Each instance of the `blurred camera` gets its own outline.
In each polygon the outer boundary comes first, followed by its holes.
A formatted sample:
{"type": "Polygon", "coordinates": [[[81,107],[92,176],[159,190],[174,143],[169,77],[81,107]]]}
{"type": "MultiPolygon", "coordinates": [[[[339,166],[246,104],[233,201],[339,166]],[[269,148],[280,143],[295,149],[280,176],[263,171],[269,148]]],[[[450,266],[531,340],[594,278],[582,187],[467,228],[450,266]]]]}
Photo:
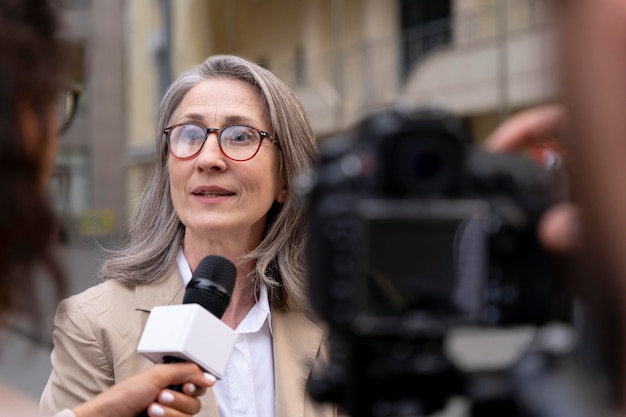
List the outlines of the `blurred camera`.
{"type": "Polygon", "coordinates": [[[565,318],[569,310],[567,296],[555,270],[554,260],[539,246],[536,233],[539,216],[558,199],[560,185],[554,173],[522,155],[488,153],[475,144],[462,119],[440,109],[421,109],[408,112],[389,110],[368,116],[351,132],[326,140],[321,147],[321,159],[316,169],[301,179],[301,188],[307,204],[309,289],[312,308],[330,327],[331,365],[323,378],[312,381],[312,395],[341,404],[353,415],[412,415],[438,410],[447,398],[464,391],[462,378],[443,352],[445,333],[454,326],[473,325],[485,326],[538,325],[565,318]],[[406,414],[373,413],[373,409],[394,399],[404,403],[406,414]]]}

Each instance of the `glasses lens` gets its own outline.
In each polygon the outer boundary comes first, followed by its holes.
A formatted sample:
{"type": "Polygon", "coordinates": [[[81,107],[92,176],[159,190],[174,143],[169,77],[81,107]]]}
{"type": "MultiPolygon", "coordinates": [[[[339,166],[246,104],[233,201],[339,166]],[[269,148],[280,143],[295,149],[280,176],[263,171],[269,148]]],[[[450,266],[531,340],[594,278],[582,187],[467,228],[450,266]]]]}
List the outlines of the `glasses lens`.
{"type": "Polygon", "coordinates": [[[76,100],[76,95],[69,91],[63,91],[59,96],[55,104],[55,115],[60,132],[64,132],[70,125],[73,118],[75,112],[76,100]]]}
{"type": "Polygon", "coordinates": [[[245,160],[254,156],[260,146],[261,138],[260,134],[254,129],[250,127],[241,125],[231,125],[222,130],[220,137],[220,144],[223,152],[230,158],[236,160],[245,160]]]}
{"type": "Polygon", "coordinates": [[[191,124],[185,124],[173,128],[170,132],[168,139],[171,152],[177,157],[182,158],[190,157],[196,154],[201,148],[206,137],[206,130],[199,126],[191,124]]]}

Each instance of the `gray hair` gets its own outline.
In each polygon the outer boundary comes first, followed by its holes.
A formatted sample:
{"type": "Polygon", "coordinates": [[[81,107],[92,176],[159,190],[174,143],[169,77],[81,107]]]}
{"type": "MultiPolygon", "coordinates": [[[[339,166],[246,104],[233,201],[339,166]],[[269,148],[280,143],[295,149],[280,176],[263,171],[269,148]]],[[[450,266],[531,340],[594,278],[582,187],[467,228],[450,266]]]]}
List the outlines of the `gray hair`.
{"type": "Polygon", "coordinates": [[[259,246],[236,262],[255,261],[255,267],[248,278],[256,290],[264,283],[268,288],[271,307],[287,310],[307,307],[305,255],[305,237],[303,208],[293,190],[296,177],[312,167],[319,154],[314,134],[307,119],[302,105],[288,86],[267,69],[238,57],[218,54],[209,58],[198,66],[184,73],[170,85],[161,102],[156,128],[156,166],[131,221],[128,245],[123,249],[113,252],[101,269],[101,275],[104,280],[114,279],[132,286],[150,283],[164,276],[175,263],[178,252],[182,245],[185,229],[174,209],[170,194],[170,181],[167,168],[168,150],[163,129],[172,123],[176,112],[183,98],[190,89],[205,79],[223,78],[240,80],[249,84],[258,92],[270,119],[274,134],[278,139],[281,150],[280,174],[290,191],[284,204],[275,203],[268,214],[265,233],[259,246]]]}

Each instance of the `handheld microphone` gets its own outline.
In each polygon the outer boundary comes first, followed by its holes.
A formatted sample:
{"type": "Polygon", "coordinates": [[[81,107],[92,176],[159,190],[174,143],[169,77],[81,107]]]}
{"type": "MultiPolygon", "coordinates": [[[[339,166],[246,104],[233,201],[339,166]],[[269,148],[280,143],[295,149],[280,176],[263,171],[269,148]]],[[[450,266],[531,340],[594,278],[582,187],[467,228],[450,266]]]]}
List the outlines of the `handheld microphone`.
{"type": "Polygon", "coordinates": [[[187,286],[183,300],[183,304],[198,304],[218,318],[223,315],[230,301],[236,278],[236,269],[233,263],[226,258],[216,255],[208,255],[200,262],[187,286]]]}
{"type": "MultiPolygon", "coordinates": [[[[152,309],[137,348],[138,352],[155,363],[166,363],[186,361],[194,362],[204,370],[221,379],[236,343],[237,333],[220,320],[230,301],[236,278],[236,269],[233,263],[227,259],[216,255],[211,255],[204,258],[199,264],[186,288],[182,305],[157,306],[152,309]]],[[[183,386],[169,388],[181,391],[183,386]]]]}

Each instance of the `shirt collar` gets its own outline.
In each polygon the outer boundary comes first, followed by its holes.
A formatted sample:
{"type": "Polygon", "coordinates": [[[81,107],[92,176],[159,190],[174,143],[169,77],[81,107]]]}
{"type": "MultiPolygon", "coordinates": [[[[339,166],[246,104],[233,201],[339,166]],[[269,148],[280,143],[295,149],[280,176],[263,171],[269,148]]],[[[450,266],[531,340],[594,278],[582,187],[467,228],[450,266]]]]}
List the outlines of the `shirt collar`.
{"type": "Polygon", "coordinates": [[[188,262],[184,254],[182,249],[180,249],[177,258],[177,265],[183,282],[183,286],[186,288],[187,284],[190,282],[192,275],[188,262]]]}
{"type": "MultiPolygon", "coordinates": [[[[261,327],[264,321],[267,320],[269,326],[270,332],[272,332],[271,319],[271,313],[269,305],[269,299],[266,285],[262,284],[256,304],[252,308],[244,321],[240,325],[245,323],[248,324],[252,324],[253,328],[261,327]],[[252,321],[256,324],[248,323],[248,319],[248,318],[256,317],[252,321]]],[[[192,272],[181,247],[177,256],[177,264],[185,289],[192,277],[192,272]]]]}

